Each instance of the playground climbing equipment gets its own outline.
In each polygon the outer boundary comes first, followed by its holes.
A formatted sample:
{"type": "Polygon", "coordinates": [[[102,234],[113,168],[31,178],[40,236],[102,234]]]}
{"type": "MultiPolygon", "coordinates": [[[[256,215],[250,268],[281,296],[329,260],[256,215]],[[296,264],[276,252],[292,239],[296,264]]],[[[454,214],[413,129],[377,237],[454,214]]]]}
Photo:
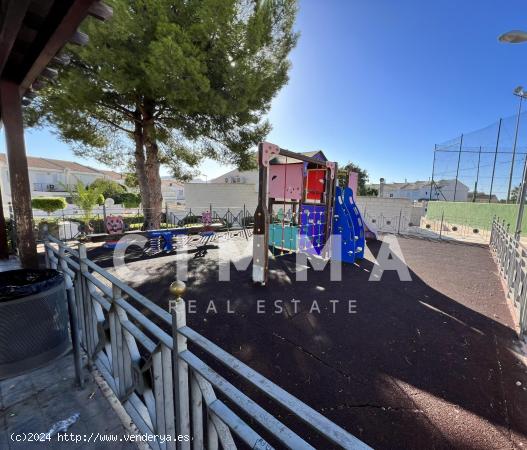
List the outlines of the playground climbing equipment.
{"type": "Polygon", "coordinates": [[[348,186],[340,187],[337,181],[337,163],[328,161],[322,151],[298,153],[283,149],[271,143],[264,142],[259,144],[259,186],[258,203],[254,218],[253,241],[253,281],[265,284],[268,278],[269,250],[276,256],[300,252],[316,257],[329,258],[337,258],[340,253],[342,262],[353,263],[364,256],[365,240],[365,224],[355,203],[351,186],[355,184],[357,177],[350,174],[348,186]],[[333,247],[340,244],[341,248],[337,253],[333,247]],[[340,239],[331,239],[332,235],[338,235],[340,239]]]}

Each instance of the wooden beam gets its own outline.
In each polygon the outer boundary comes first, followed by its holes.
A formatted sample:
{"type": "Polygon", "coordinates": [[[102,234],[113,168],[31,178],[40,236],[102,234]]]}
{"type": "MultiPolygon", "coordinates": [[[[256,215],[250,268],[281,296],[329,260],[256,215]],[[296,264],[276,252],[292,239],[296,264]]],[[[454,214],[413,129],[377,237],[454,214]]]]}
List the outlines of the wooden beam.
{"type": "Polygon", "coordinates": [[[17,246],[21,263],[24,268],[38,267],[38,263],[35,238],[33,230],[33,221],[31,203],[31,193],[30,189],[27,159],[25,149],[21,101],[18,84],[3,79],[0,83],[0,109],[4,112],[2,119],[4,124],[12,201],[17,239],[17,246]]]}
{"type": "Polygon", "coordinates": [[[8,259],[9,257],[8,241],[7,236],[7,229],[6,224],[3,207],[3,203],[1,189],[0,192],[0,259],[8,259]]]}
{"type": "Polygon", "coordinates": [[[58,71],[55,69],[50,67],[46,67],[41,73],[41,76],[48,79],[53,79],[57,78],[58,74],[58,71]]]}
{"type": "Polygon", "coordinates": [[[0,75],[1,75],[11,52],[12,48],[22,24],[25,15],[31,0],[10,0],[5,7],[7,9],[1,11],[4,17],[2,27],[0,31],[0,75]]]}
{"type": "Polygon", "coordinates": [[[95,1],[97,2],[93,3],[89,10],[89,14],[93,17],[99,20],[103,21],[107,20],[111,18],[113,14],[113,9],[109,6],[99,1],[95,1]]]}
{"type": "Polygon", "coordinates": [[[78,27],[87,15],[95,0],[76,0],[72,2],[71,6],[50,35],[36,52],[36,56],[25,74],[20,84],[20,93],[25,92],[59,51],[74,35],[78,27]]]}
{"type": "Polygon", "coordinates": [[[77,30],[69,40],[69,42],[75,45],[82,46],[84,46],[88,44],[89,40],[89,38],[87,34],[79,31],[77,30]]]}
{"type": "Polygon", "coordinates": [[[280,151],[280,156],[284,156],[305,162],[307,162],[326,167],[326,161],[311,157],[307,156],[281,148],[280,151]]]}
{"type": "Polygon", "coordinates": [[[71,57],[70,55],[66,53],[61,53],[63,54],[56,55],[54,58],[53,57],[51,62],[54,63],[62,65],[69,65],[71,61],[71,57]]]}
{"type": "Polygon", "coordinates": [[[267,194],[268,190],[268,167],[263,163],[264,155],[264,143],[259,143],[258,152],[259,179],[258,203],[254,217],[253,240],[253,281],[260,284],[265,285],[268,280],[268,272],[269,258],[268,254],[269,230],[269,226],[270,220],[267,202],[268,198],[267,194]]]}

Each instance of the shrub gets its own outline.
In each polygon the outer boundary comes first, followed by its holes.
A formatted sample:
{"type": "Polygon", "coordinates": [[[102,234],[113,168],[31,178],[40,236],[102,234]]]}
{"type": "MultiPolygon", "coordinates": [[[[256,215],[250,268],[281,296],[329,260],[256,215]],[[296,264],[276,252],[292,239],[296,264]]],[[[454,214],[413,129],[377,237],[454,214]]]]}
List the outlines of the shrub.
{"type": "Polygon", "coordinates": [[[141,201],[141,198],[139,194],[131,193],[123,193],[116,197],[115,199],[114,197],[115,203],[120,204],[127,208],[136,208],[140,205],[141,201]]]}
{"type": "Polygon", "coordinates": [[[114,200],[121,194],[126,192],[126,187],[123,186],[115,181],[111,180],[101,179],[96,179],[90,186],[90,188],[97,189],[103,194],[104,198],[113,198],[114,200]]]}
{"type": "Polygon", "coordinates": [[[64,209],[67,205],[65,198],[61,197],[38,197],[31,200],[31,204],[33,208],[42,210],[48,213],[48,215],[58,210],[64,209]]]}

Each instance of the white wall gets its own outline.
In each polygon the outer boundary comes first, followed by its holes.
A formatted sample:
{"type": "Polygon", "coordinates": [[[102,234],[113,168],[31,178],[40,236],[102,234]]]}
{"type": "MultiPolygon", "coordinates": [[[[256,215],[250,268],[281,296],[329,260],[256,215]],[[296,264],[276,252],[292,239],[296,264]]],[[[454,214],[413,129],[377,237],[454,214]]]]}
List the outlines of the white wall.
{"type": "Polygon", "coordinates": [[[192,209],[193,212],[198,213],[204,210],[208,210],[211,204],[213,210],[220,212],[228,209],[240,209],[245,205],[246,209],[252,214],[256,208],[257,204],[257,186],[254,184],[237,184],[215,183],[187,183],[185,186],[185,202],[187,210],[192,209]]]}
{"type": "Polygon", "coordinates": [[[210,183],[213,184],[226,183],[225,178],[229,179],[229,183],[231,183],[231,179],[238,177],[240,177],[240,183],[245,184],[258,184],[258,177],[259,173],[258,170],[246,171],[240,171],[236,169],[214,179],[210,180],[210,183]]]}
{"type": "Polygon", "coordinates": [[[415,226],[419,225],[421,217],[425,215],[425,205],[421,203],[414,204],[413,200],[396,198],[382,198],[366,196],[358,196],[355,200],[360,212],[364,219],[374,227],[380,231],[392,232],[405,231],[411,222],[415,226]],[[401,223],[399,228],[399,217],[401,223]]]}

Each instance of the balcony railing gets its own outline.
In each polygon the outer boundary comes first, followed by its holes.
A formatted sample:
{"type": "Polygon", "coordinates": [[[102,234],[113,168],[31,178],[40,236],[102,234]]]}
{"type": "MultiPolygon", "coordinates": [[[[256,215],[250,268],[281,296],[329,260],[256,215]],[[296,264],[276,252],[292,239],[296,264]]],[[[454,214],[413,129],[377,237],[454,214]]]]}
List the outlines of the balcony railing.
{"type": "Polygon", "coordinates": [[[33,191],[42,192],[68,192],[72,190],[73,190],[74,186],[62,184],[63,183],[33,183],[33,191]]]}
{"type": "Polygon", "coordinates": [[[82,347],[88,356],[89,364],[97,367],[140,431],[144,435],[180,437],[181,440],[148,441],[151,448],[162,449],[237,449],[237,443],[243,443],[254,449],[273,449],[267,438],[280,448],[301,449],[315,449],[304,437],[267,411],[233,383],[240,380],[251,385],[270,399],[274,406],[288,410],[291,417],[298,419],[318,434],[326,442],[321,448],[337,447],[347,449],[369,449],[367,445],[186,325],[185,303],[183,299],[184,283],[171,286],[175,305],[169,313],[87,258],[85,245],[80,244],[78,249],[71,248],[50,236],[45,245],[47,266],[62,271],[66,279],[67,298],[72,316],[72,338],[74,347],[82,347]],[[218,362],[231,374],[230,381],[194,353],[194,348],[218,362]],[[193,344],[192,350],[187,347],[188,342],[193,344]]]}

